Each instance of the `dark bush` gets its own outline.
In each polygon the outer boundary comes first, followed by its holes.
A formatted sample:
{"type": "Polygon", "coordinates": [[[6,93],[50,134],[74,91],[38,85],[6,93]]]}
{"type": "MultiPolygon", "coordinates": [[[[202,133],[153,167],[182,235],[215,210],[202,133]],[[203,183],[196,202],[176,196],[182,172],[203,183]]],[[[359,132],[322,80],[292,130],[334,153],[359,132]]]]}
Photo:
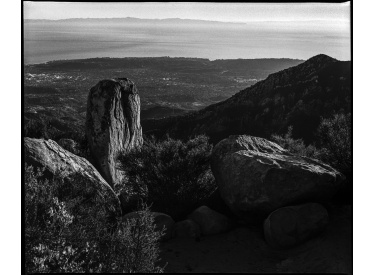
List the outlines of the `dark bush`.
{"type": "MultiPolygon", "coordinates": [[[[25,249],[26,273],[41,272],[122,272],[163,272],[162,268],[156,266],[159,252],[157,242],[161,236],[160,232],[155,231],[154,220],[148,209],[144,204],[140,220],[133,219],[125,223],[120,223],[116,230],[108,231],[108,222],[105,212],[98,208],[87,207],[87,199],[75,190],[67,190],[64,179],[58,178],[51,180],[43,180],[43,170],[35,170],[30,166],[26,166],[25,177],[25,249]]],[[[98,203],[97,197],[90,202],[98,203]]]]}
{"type": "Polygon", "coordinates": [[[316,146],[310,145],[306,146],[303,140],[301,139],[293,139],[292,137],[293,127],[289,125],[287,133],[284,136],[276,135],[275,134],[271,136],[271,140],[292,153],[300,156],[304,156],[308,157],[321,159],[324,153],[320,150],[315,147],[316,146]]]}
{"type": "Polygon", "coordinates": [[[214,179],[209,166],[209,160],[211,153],[212,145],[208,143],[208,138],[205,136],[198,136],[186,142],[169,138],[163,141],[158,142],[153,138],[145,142],[142,148],[134,150],[128,153],[120,154],[119,159],[121,164],[120,168],[125,172],[126,176],[123,186],[118,187],[128,194],[134,194],[148,203],[151,203],[153,211],[159,211],[167,214],[178,220],[188,214],[204,199],[208,197],[215,189],[214,179]]]}
{"type": "Polygon", "coordinates": [[[57,143],[66,150],[78,156],[83,157],[91,161],[88,143],[85,133],[82,131],[77,131],[75,132],[67,133],[57,140],[57,143]]]}
{"type": "Polygon", "coordinates": [[[327,150],[327,162],[340,171],[346,175],[350,177],[352,173],[352,128],[351,113],[347,114],[336,114],[330,118],[322,119],[321,123],[318,129],[318,135],[320,139],[321,146],[327,150]]]}
{"type": "Polygon", "coordinates": [[[85,158],[89,160],[90,156],[87,139],[83,125],[75,125],[73,124],[69,125],[69,131],[62,131],[56,128],[53,124],[60,124],[58,123],[67,124],[64,122],[62,122],[58,119],[53,119],[46,117],[41,116],[36,119],[29,119],[25,122],[24,129],[24,136],[26,137],[42,139],[51,139],[57,142],[61,146],[65,149],[77,155],[85,158]]]}
{"type": "Polygon", "coordinates": [[[51,127],[50,123],[49,123],[48,119],[45,119],[42,118],[38,119],[30,119],[25,122],[24,127],[24,135],[25,137],[36,138],[40,138],[49,139],[56,135],[57,131],[51,127]]]}

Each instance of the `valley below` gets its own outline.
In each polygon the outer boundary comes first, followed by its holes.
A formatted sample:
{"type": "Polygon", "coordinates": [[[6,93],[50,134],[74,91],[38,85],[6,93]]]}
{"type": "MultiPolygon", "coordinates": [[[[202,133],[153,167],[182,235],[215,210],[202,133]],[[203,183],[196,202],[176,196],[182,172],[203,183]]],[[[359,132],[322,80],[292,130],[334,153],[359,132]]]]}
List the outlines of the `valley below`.
{"type": "Polygon", "coordinates": [[[202,109],[207,106],[226,99],[243,89],[252,85],[265,78],[271,73],[299,64],[303,60],[291,59],[263,59],[211,60],[198,58],[177,58],[161,57],[159,58],[101,58],[53,61],[45,63],[24,66],[24,116],[26,123],[30,120],[50,120],[52,126],[58,131],[75,131],[83,127],[86,114],[86,104],[88,92],[99,80],[120,77],[128,78],[136,83],[141,99],[141,119],[157,119],[184,114],[188,112],[202,109]]]}

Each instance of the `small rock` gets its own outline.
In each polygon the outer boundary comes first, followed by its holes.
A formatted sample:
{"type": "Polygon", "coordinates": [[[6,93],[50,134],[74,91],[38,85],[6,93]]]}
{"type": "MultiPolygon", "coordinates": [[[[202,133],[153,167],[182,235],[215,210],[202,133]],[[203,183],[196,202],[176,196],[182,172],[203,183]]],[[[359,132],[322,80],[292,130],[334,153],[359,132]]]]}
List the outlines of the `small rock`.
{"type": "Polygon", "coordinates": [[[201,206],[194,211],[189,215],[189,219],[193,220],[196,223],[200,226],[201,233],[204,235],[211,235],[225,232],[230,229],[230,220],[225,216],[211,209],[206,206],[201,206]]]}
{"type": "Polygon", "coordinates": [[[174,235],[175,237],[186,238],[192,238],[196,240],[199,240],[201,234],[199,225],[192,220],[191,219],[187,219],[182,221],[175,223],[174,228],[174,235]]]}
{"type": "Polygon", "coordinates": [[[295,206],[283,207],[271,213],[265,221],[263,226],[265,238],[268,244],[275,248],[286,248],[294,246],[303,242],[315,236],[323,231],[328,224],[329,219],[327,210],[322,205],[315,203],[306,204],[295,206]]]}

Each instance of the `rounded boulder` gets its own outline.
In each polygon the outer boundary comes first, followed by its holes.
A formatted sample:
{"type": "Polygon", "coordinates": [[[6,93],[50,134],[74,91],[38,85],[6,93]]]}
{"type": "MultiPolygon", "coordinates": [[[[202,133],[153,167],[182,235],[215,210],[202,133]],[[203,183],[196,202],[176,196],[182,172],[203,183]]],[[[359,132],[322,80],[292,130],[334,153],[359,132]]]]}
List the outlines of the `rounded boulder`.
{"type": "Polygon", "coordinates": [[[283,207],[271,213],[264,222],[263,226],[265,239],[270,246],[279,249],[288,248],[304,242],[324,231],[324,230],[328,224],[329,218],[327,210],[322,205],[315,203],[309,203],[307,204],[299,205],[295,206],[283,207]]]}

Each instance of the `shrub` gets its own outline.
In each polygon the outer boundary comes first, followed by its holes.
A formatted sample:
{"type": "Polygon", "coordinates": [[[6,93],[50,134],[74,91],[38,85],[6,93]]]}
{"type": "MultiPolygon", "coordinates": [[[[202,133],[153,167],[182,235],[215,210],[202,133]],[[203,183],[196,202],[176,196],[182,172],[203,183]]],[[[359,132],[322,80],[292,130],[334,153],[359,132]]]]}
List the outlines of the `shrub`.
{"type": "Polygon", "coordinates": [[[318,135],[320,139],[321,146],[327,150],[327,162],[347,176],[351,177],[352,171],[352,130],[351,113],[345,114],[336,114],[330,118],[322,119],[321,123],[318,129],[318,135]]]}
{"type": "Polygon", "coordinates": [[[208,197],[215,189],[214,179],[209,166],[209,160],[212,149],[212,145],[208,143],[208,138],[205,136],[198,136],[186,142],[179,140],[175,140],[168,137],[165,141],[157,142],[154,137],[145,142],[142,148],[136,149],[128,153],[124,153],[119,156],[120,168],[125,172],[126,178],[122,186],[128,194],[134,194],[148,203],[152,203],[153,210],[162,212],[171,215],[174,219],[178,219],[187,214],[198,206],[199,202],[208,197]]]}
{"type": "Polygon", "coordinates": [[[79,156],[90,160],[90,155],[88,143],[84,127],[81,125],[70,124],[66,126],[66,122],[62,122],[57,118],[50,118],[41,116],[36,119],[28,119],[24,126],[24,136],[26,137],[42,139],[51,139],[55,141],[66,150],[67,150],[79,156]],[[67,131],[63,131],[59,130],[54,126],[53,122],[56,124],[61,124],[65,127],[69,127],[67,131]]]}
{"type": "Polygon", "coordinates": [[[312,145],[306,146],[302,139],[293,139],[292,134],[293,129],[290,125],[287,132],[284,136],[276,135],[272,135],[271,139],[282,147],[295,154],[320,159],[338,170],[350,178],[352,175],[352,143],[351,134],[352,130],[351,117],[351,113],[347,114],[336,114],[329,118],[322,119],[317,131],[317,135],[319,139],[319,148],[312,145]]]}
{"type": "Polygon", "coordinates": [[[72,153],[78,156],[86,158],[86,159],[91,160],[90,158],[90,154],[88,146],[88,142],[86,137],[85,134],[79,133],[81,132],[76,132],[69,135],[71,137],[66,137],[58,139],[57,142],[60,146],[72,153]]]}
{"type": "MultiPolygon", "coordinates": [[[[108,221],[104,211],[99,208],[86,207],[84,197],[78,192],[67,190],[64,179],[58,178],[50,180],[43,179],[43,170],[35,170],[30,166],[26,166],[25,173],[25,214],[26,272],[119,272],[162,272],[163,269],[155,265],[159,254],[157,243],[162,234],[156,231],[153,222],[153,217],[146,206],[142,205],[141,218],[137,220],[131,220],[125,223],[120,223],[116,230],[108,231],[108,221]]],[[[95,197],[92,203],[96,203],[95,197]]]]}
{"type": "Polygon", "coordinates": [[[41,138],[48,139],[55,135],[56,134],[54,130],[50,127],[49,121],[42,118],[38,119],[40,120],[29,119],[24,125],[24,136],[34,138],[41,138]]]}
{"type": "Polygon", "coordinates": [[[324,151],[318,150],[315,146],[311,145],[306,146],[303,140],[301,139],[293,139],[292,136],[293,126],[289,126],[288,129],[287,133],[283,136],[277,135],[275,134],[271,136],[271,140],[273,141],[285,149],[296,155],[303,156],[320,159],[323,158],[324,151]]]}

